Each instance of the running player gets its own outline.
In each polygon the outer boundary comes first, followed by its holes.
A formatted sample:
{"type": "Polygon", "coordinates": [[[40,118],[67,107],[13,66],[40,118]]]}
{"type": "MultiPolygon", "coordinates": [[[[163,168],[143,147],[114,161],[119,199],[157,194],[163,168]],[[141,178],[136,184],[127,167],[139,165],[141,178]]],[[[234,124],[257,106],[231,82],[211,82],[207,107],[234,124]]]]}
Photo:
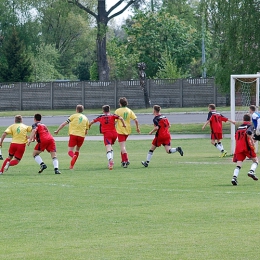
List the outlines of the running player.
{"type": "Polygon", "coordinates": [[[207,125],[210,124],[211,132],[211,144],[213,145],[221,152],[220,157],[224,157],[227,155],[227,151],[225,150],[223,145],[221,141],[223,138],[222,121],[226,122],[228,121],[234,124],[236,122],[229,119],[221,114],[217,112],[216,113],[216,108],[215,104],[209,104],[208,108],[209,112],[208,115],[207,120],[203,126],[202,129],[203,131],[207,125]]]}
{"type": "Polygon", "coordinates": [[[128,154],[126,148],[126,141],[128,137],[131,133],[131,125],[130,120],[134,120],[136,126],[136,130],[139,134],[140,132],[139,126],[137,118],[135,114],[132,110],[127,107],[128,103],[127,99],[125,97],[121,97],[119,100],[120,109],[119,107],[114,113],[120,116],[124,119],[126,126],[127,127],[123,127],[121,123],[116,125],[116,129],[118,134],[118,141],[120,146],[121,152],[121,164],[125,169],[130,163],[128,158],[128,154]]]}
{"type": "Polygon", "coordinates": [[[254,132],[253,139],[256,141],[260,141],[260,113],[256,111],[256,106],[252,105],[249,108],[249,112],[251,115],[252,121],[254,128],[255,131],[254,132]]]}
{"type": "Polygon", "coordinates": [[[93,124],[97,122],[101,123],[100,124],[100,133],[102,133],[104,137],[104,144],[106,148],[108,162],[108,166],[109,170],[112,170],[113,168],[114,163],[113,158],[113,150],[112,146],[116,140],[117,138],[117,134],[115,126],[116,120],[121,120],[122,126],[126,127],[125,123],[123,118],[119,116],[114,114],[110,114],[110,107],[109,105],[105,105],[101,108],[103,109],[103,114],[94,119],[90,122],[89,127],[93,124]]]}
{"type": "Polygon", "coordinates": [[[25,151],[25,149],[27,141],[27,133],[32,131],[32,127],[26,125],[22,123],[22,116],[20,115],[16,115],[15,118],[15,123],[9,126],[4,132],[1,137],[0,142],[0,147],[2,147],[2,144],[5,138],[8,134],[12,136],[12,140],[9,149],[9,155],[4,161],[2,166],[0,170],[0,174],[3,174],[3,172],[8,170],[9,166],[14,166],[18,164],[21,160],[25,151]]]}
{"type": "Polygon", "coordinates": [[[68,151],[68,155],[72,158],[70,164],[70,169],[74,169],[73,168],[78,158],[80,149],[83,144],[89,128],[89,121],[88,119],[83,113],[84,108],[83,105],[77,105],[76,108],[76,113],[70,116],[65,122],[60,125],[56,131],[53,133],[58,134],[61,129],[66,125],[69,124],[69,136],[68,151]]]}
{"type": "Polygon", "coordinates": [[[40,153],[46,150],[50,153],[53,162],[54,170],[55,174],[61,174],[61,173],[58,168],[59,167],[59,163],[57,158],[55,141],[53,137],[50,133],[48,129],[45,125],[41,123],[41,118],[42,118],[41,114],[35,114],[34,117],[34,122],[35,122],[32,126],[32,132],[28,141],[29,146],[32,141],[36,140],[37,142],[33,152],[33,156],[35,160],[40,166],[40,168],[39,172],[40,174],[43,170],[47,169],[47,166],[43,161],[40,155],[40,153]]]}
{"type": "Polygon", "coordinates": [[[233,158],[233,162],[236,162],[236,168],[235,168],[231,182],[234,186],[238,184],[237,179],[238,176],[243,162],[246,158],[246,157],[250,158],[253,162],[250,169],[248,173],[248,176],[252,178],[253,180],[257,181],[258,179],[255,175],[255,171],[258,165],[258,159],[255,150],[253,139],[253,135],[254,129],[252,125],[251,124],[251,120],[250,115],[246,114],[243,117],[243,124],[239,126],[236,132],[235,137],[236,143],[235,152],[233,158]]]}
{"type": "Polygon", "coordinates": [[[148,165],[153,155],[154,150],[162,145],[163,145],[167,153],[171,154],[172,153],[179,152],[182,157],[183,155],[183,151],[181,147],[173,148],[171,148],[171,135],[169,131],[170,127],[170,124],[167,118],[161,114],[161,107],[158,105],[154,105],[153,110],[154,118],[153,120],[154,126],[153,130],[149,132],[150,135],[156,132],[155,136],[152,142],[152,145],[147,155],[146,161],[142,161],[143,166],[148,167],[148,165]]]}

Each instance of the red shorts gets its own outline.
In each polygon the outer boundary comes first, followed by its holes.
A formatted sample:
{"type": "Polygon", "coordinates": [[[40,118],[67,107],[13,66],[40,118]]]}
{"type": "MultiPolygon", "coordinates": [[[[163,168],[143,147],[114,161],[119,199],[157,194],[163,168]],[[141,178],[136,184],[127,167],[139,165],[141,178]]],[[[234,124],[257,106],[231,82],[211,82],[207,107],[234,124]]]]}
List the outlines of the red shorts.
{"type": "Polygon", "coordinates": [[[71,147],[76,147],[74,146],[81,147],[83,145],[85,138],[80,136],[70,135],[69,140],[68,146],[71,147]]]}
{"type": "Polygon", "coordinates": [[[126,141],[129,135],[118,134],[118,142],[122,142],[126,141]]]}
{"type": "Polygon", "coordinates": [[[256,155],[255,151],[251,150],[253,151],[251,151],[240,153],[234,154],[233,158],[233,162],[242,161],[243,161],[247,158],[246,157],[250,158],[254,158],[258,156],[256,155]]]}
{"type": "Polygon", "coordinates": [[[45,140],[40,142],[42,143],[37,143],[34,149],[40,151],[48,150],[46,151],[51,152],[56,152],[56,145],[54,139],[49,139],[51,140],[45,140]]]}
{"type": "Polygon", "coordinates": [[[155,137],[152,142],[153,145],[157,147],[162,146],[160,145],[166,146],[170,146],[171,144],[171,136],[164,136],[162,137],[155,137]]]}
{"type": "Polygon", "coordinates": [[[111,144],[109,145],[113,145],[115,142],[117,138],[117,132],[115,131],[111,131],[109,132],[105,132],[104,135],[104,142],[105,146],[111,144]]]}
{"type": "Polygon", "coordinates": [[[26,144],[23,144],[11,143],[9,149],[9,154],[10,156],[14,156],[16,159],[21,160],[25,151],[26,144]]]}
{"type": "Polygon", "coordinates": [[[223,139],[223,134],[221,133],[211,133],[211,140],[219,140],[223,139]]]}

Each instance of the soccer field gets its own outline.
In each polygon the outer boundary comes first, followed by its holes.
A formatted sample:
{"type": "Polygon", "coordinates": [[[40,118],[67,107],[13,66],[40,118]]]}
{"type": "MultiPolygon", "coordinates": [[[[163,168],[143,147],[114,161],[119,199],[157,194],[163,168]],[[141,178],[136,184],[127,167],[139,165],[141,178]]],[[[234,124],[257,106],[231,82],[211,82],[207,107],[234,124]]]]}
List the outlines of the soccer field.
{"type": "MultiPolygon", "coordinates": [[[[172,147],[182,146],[185,155],[181,157],[178,153],[166,154],[162,146],[155,151],[148,168],[144,168],[140,162],[145,160],[151,141],[128,141],[127,148],[131,165],[126,169],[120,167],[120,152],[118,142],[114,146],[114,155],[115,165],[112,171],[108,171],[105,149],[102,142],[94,141],[85,142],[74,170],[69,170],[69,159],[66,142],[57,142],[58,156],[62,175],[54,175],[50,154],[45,152],[41,155],[48,167],[42,174],[38,174],[39,167],[32,158],[33,144],[27,148],[24,158],[18,166],[12,167],[0,177],[1,198],[0,225],[1,242],[0,247],[0,260],[25,259],[43,260],[62,259],[120,260],[157,259],[228,259],[259,259],[260,250],[258,246],[259,236],[258,216],[260,212],[259,201],[259,183],[246,176],[252,162],[246,161],[241,169],[237,186],[232,186],[231,179],[235,165],[231,157],[219,158],[219,152],[210,143],[210,139],[197,139],[193,140],[173,140],[172,147]]],[[[230,140],[224,139],[225,150],[230,150],[230,140]]],[[[7,143],[1,150],[6,158],[8,146],[7,143]]],[[[259,176],[260,169],[255,171],[259,176]]]]}

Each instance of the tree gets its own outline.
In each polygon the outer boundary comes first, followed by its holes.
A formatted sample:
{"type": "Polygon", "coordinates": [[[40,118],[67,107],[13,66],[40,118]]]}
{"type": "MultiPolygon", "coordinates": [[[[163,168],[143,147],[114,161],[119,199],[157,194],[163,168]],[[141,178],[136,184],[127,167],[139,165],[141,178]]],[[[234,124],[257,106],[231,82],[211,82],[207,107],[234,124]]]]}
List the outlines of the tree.
{"type": "Polygon", "coordinates": [[[26,51],[22,41],[19,39],[18,34],[15,28],[13,28],[12,34],[4,40],[3,47],[3,51],[2,53],[4,57],[4,62],[0,64],[0,72],[2,80],[6,82],[23,82],[30,81],[30,79],[32,72],[31,60],[29,58],[26,53],[26,51]]]}
{"type": "Polygon", "coordinates": [[[106,12],[106,0],[98,0],[97,11],[95,12],[91,10],[91,8],[83,4],[78,0],[68,0],[69,3],[72,3],[89,14],[95,18],[97,25],[97,40],[96,38],[97,46],[97,60],[98,68],[99,80],[109,80],[109,69],[107,57],[106,36],[107,29],[108,23],[111,19],[121,14],[129,7],[134,3],[139,1],[137,0],[129,0],[123,8],[119,11],[113,14],[110,13],[120,6],[125,0],[120,0],[115,4],[106,12]]]}

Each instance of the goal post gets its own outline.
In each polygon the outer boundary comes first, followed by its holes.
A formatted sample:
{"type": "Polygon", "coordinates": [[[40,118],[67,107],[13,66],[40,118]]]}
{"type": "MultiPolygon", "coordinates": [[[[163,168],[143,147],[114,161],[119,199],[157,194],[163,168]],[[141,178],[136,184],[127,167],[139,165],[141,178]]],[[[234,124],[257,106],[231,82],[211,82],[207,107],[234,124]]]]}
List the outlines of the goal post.
{"type": "Polygon", "coordinates": [[[236,127],[238,124],[242,123],[243,119],[243,115],[249,111],[249,105],[255,105],[258,111],[259,103],[259,83],[260,73],[255,74],[230,75],[230,103],[231,115],[230,119],[237,122],[236,126],[231,124],[231,154],[234,154],[235,146],[235,135],[236,127]],[[238,103],[238,100],[237,93],[240,94],[240,99],[238,103]]]}

